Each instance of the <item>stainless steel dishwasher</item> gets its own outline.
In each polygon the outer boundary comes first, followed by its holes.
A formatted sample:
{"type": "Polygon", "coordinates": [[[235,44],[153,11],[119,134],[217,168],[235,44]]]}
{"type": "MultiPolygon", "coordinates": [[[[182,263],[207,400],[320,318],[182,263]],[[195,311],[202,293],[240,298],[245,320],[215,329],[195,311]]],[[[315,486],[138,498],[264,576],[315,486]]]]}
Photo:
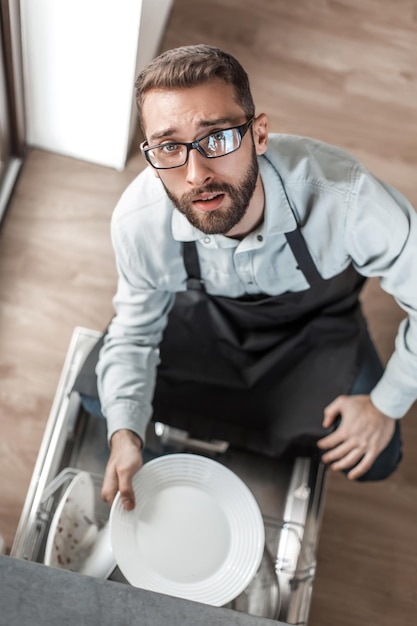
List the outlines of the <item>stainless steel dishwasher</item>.
{"type": "MultiPolygon", "coordinates": [[[[290,624],[307,624],[316,566],[316,556],[324,499],[326,476],[323,464],[316,458],[300,457],[285,460],[271,458],[234,449],[225,442],[192,440],[186,433],[160,423],[151,423],[148,430],[146,457],[151,458],[169,452],[194,452],[213,458],[235,472],[251,490],[260,508],[265,526],[265,548],[264,557],[257,574],[244,592],[227,606],[236,610],[290,624]]],[[[99,496],[101,482],[108,456],[105,420],[85,412],[82,406],[79,395],[72,390],[73,383],[87,355],[100,334],[95,331],[79,327],[74,330],[43,438],[11,551],[11,556],[43,563],[46,540],[53,515],[63,491],[78,471],[89,471],[94,478],[98,516],[103,524],[108,519],[109,509],[99,496]]],[[[128,584],[116,566],[109,579],[128,584]]]]}

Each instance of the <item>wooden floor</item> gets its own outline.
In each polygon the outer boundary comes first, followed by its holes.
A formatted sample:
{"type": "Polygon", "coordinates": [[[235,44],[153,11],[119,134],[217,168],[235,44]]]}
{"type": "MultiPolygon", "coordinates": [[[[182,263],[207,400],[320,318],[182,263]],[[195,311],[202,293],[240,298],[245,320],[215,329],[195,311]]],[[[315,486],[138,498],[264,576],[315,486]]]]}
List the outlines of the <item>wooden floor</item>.
{"type": "MultiPolygon", "coordinates": [[[[162,48],[201,42],[216,44],[238,56],[250,75],[258,113],[264,111],[270,116],[271,130],[313,136],[341,146],[358,156],[377,175],[396,186],[417,206],[417,0],[249,0],[176,0],[167,28],[162,48]]],[[[144,165],[135,150],[123,173],[33,149],[25,165],[0,236],[0,433],[0,530],[10,547],[72,331],[76,325],[102,329],[112,314],[111,300],[115,287],[115,272],[109,238],[109,217],[122,190],[144,165]]],[[[341,476],[331,476],[321,534],[316,581],[309,622],[311,626],[412,626],[417,620],[417,409],[415,405],[403,421],[405,456],[400,470],[384,483],[372,485],[351,484],[341,476]]],[[[373,335],[385,362],[392,351],[397,325],[404,314],[373,280],[367,286],[363,299],[373,335]]]]}

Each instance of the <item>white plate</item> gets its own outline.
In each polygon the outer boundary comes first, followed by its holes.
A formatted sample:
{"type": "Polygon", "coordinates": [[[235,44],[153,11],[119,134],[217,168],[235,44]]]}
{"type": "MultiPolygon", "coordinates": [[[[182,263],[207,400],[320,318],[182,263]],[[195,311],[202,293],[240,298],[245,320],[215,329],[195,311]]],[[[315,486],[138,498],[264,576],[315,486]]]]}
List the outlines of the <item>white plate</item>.
{"type": "Polygon", "coordinates": [[[111,545],[109,524],[107,522],[99,531],[96,539],[90,548],[86,557],[80,565],[79,573],[99,578],[107,579],[111,575],[115,568],[116,564],[111,545]]]}
{"type": "Polygon", "coordinates": [[[170,454],[150,461],[134,476],[133,483],[137,504],[133,511],[124,511],[119,493],[113,504],[110,515],[111,542],[116,562],[125,578],[134,586],[216,606],[227,604],[241,593],[251,581],[261,563],[265,538],[262,516],[253,495],[243,481],[230,470],[212,459],[193,454],[170,454]]]}
{"type": "Polygon", "coordinates": [[[109,533],[107,524],[101,531],[95,523],[95,490],[93,480],[89,473],[80,471],[73,479],[66,490],[57,507],[51,523],[45,548],[44,563],[50,566],[82,573],[101,578],[107,578],[115,568],[116,564],[111,550],[109,533]]]}
{"type": "Polygon", "coordinates": [[[81,560],[83,560],[96,537],[98,530],[93,520],[95,504],[94,485],[89,472],[80,472],[73,479],[58,504],[50,526],[45,550],[44,561],[46,565],[77,571],[81,560]]]}

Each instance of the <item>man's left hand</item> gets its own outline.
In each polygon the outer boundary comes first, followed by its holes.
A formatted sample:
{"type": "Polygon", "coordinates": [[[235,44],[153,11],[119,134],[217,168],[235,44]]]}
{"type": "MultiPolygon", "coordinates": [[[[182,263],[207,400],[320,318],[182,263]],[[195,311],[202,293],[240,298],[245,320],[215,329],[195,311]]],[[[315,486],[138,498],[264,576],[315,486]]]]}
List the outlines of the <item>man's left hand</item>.
{"type": "Polygon", "coordinates": [[[393,437],[395,426],[395,420],[380,412],[373,404],[369,395],[355,395],[351,396],[340,396],[324,409],[323,427],[328,428],[333,424],[337,417],[341,415],[341,422],[335,431],[321,439],[316,443],[321,450],[327,450],[322,457],[323,462],[329,465],[333,471],[352,469],[346,476],[352,480],[359,478],[369,470],[378,456],[385,448],[393,437]]]}

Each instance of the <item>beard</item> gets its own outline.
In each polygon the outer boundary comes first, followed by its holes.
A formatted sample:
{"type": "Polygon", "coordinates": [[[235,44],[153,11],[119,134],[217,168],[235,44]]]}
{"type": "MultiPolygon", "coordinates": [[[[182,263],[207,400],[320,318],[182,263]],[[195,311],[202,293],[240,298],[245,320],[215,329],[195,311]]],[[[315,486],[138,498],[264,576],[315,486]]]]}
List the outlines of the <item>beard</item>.
{"type": "Polygon", "coordinates": [[[224,183],[212,183],[194,190],[179,197],[170,192],[166,185],[161,181],[169,198],[180,212],[185,216],[192,226],[209,235],[228,233],[245,215],[256,186],[259,170],[256,154],[253,149],[251,162],[241,182],[235,185],[224,183]],[[223,193],[230,198],[229,207],[221,208],[206,212],[200,211],[193,207],[193,199],[203,193],[223,193]]]}

